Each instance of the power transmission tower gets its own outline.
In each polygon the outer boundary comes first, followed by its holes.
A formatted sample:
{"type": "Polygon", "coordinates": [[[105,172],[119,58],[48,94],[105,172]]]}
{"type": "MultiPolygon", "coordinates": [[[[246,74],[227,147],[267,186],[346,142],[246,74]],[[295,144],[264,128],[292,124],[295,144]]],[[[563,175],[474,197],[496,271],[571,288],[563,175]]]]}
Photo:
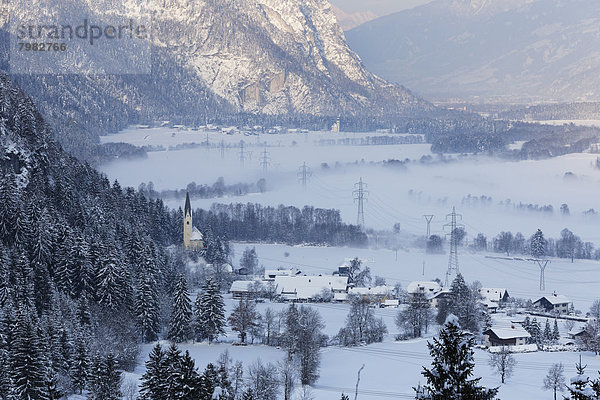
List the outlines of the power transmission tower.
{"type": "Polygon", "coordinates": [[[459,273],[459,269],[458,256],[457,252],[458,246],[457,229],[463,227],[463,225],[457,223],[457,219],[462,220],[462,215],[456,213],[454,206],[452,212],[445,217],[451,221],[443,226],[445,227],[443,228],[450,227],[450,252],[448,265],[448,269],[446,273],[446,277],[445,284],[447,288],[449,285],[449,279],[451,275],[459,273]]]}
{"type": "Polygon", "coordinates": [[[210,145],[208,131],[206,134],[206,138],[205,145],[207,150],[211,149],[210,148],[210,145]]]}
{"type": "Polygon", "coordinates": [[[311,168],[306,166],[306,162],[305,161],[301,167],[299,167],[298,178],[298,180],[302,183],[303,189],[306,190],[308,181],[312,175],[311,168]]]}
{"type": "Polygon", "coordinates": [[[426,229],[427,234],[427,238],[431,237],[430,236],[430,224],[432,220],[434,217],[434,215],[423,215],[426,220],[427,226],[427,231],[426,229]]]}
{"type": "Polygon", "coordinates": [[[366,198],[368,195],[368,191],[365,190],[367,186],[362,180],[362,178],[360,178],[359,182],[355,184],[355,188],[357,188],[353,191],[354,201],[358,203],[357,218],[357,225],[364,228],[364,203],[367,199],[366,198]]]}
{"type": "Polygon", "coordinates": [[[244,163],[246,156],[244,149],[244,141],[240,141],[240,149],[239,156],[240,162],[243,167],[244,163]]]}
{"type": "Polygon", "coordinates": [[[551,260],[535,260],[538,265],[540,269],[540,291],[545,291],[545,270],[550,261],[551,260]]]}
{"type": "Polygon", "coordinates": [[[263,171],[267,171],[269,166],[271,163],[270,161],[271,159],[267,150],[265,146],[265,148],[261,157],[260,163],[263,168],[263,171]]]}
{"type": "Polygon", "coordinates": [[[224,140],[221,140],[220,146],[220,150],[221,158],[224,158],[225,156],[225,147],[224,140]]]}

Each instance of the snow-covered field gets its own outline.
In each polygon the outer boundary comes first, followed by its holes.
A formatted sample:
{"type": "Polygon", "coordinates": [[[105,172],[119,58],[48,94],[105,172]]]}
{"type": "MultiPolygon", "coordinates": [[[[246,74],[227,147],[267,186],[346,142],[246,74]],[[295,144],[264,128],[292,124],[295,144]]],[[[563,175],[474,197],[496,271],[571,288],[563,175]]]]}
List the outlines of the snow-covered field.
{"type": "MultiPolygon", "coordinates": [[[[353,184],[361,178],[368,184],[369,197],[364,209],[367,228],[389,229],[399,221],[405,234],[424,235],[426,225],[422,214],[435,214],[431,233],[442,233],[446,215],[456,206],[470,238],[481,232],[491,237],[504,230],[521,231],[527,237],[540,227],[547,237],[558,237],[561,229],[568,227],[584,240],[600,245],[598,218],[581,214],[591,208],[599,209],[600,171],[592,167],[597,155],[576,154],[540,161],[508,162],[483,156],[443,162],[434,155],[432,164],[417,162],[424,155],[431,155],[428,144],[369,146],[348,145],[322,146],[318,140],[357,139],[378,134],[342,134],[322,133],[250,136],[175,130],[160,128],[131,130],[107,137],[103,141],[122,141],[138,145],[171,146],[208,141],[216,147],[222,140],[226,147],[222,158],[219,147],[151,152],[147,160],[117,161],[100,167],[110,178],[135,187],[151,180],[157,190],[184,188],[188,183],[211,184],[221,175],[229,184],[267,179],[269,190],[263,194],[217,199],[192,199],[193,207],[208,207],[214,202],[257,202],[269,205],[286,204],[300,206],[309,205],[340,209],[345,222],[356,222],[356,207],[352,197],[353,184]],[[551,204],[555,210],[551,215],[516,210],[506,205],[506,198],[513,203],[551,204]],[[313,174],[305,193],[297,180],[298,167],[304,162],[312,169],[313,174]],[[493,198],[489,205],[468,205],[461,200],[468,195],[493,198]],[[411,160],[406,169],[373,165],[389,159],[411,160]],[[260,164],[260,154],[266,147],[271,164],[266,174],[260,164]],[[242,166],[239,157],[239,141],[244,139],[246,151],[251,153],[242,166]],[[571,216],[559,215],[558,207],[567,202],[571,216]]],[[[419,372],[430,363],[426,338],[403,342],[395,342],[394,309],[375,309],[376,315],[383,318],[390,332],[383,343],[354,348],[330,347],[323,349],[320,378],[313,390],[314,400],[339,400],[341,392],[353,394],[357,370],[364,364],[358,399],[414,398],[412,387],[425,380],[419,372]]],[[[266,268],[295,267],[307,273],[331,274],[346,258],[360,257],[371,269],[372,276],[383,276],[390,285],[399,282],[404,288],[413,280],[445,279],[448,255],[428,255],[409,246],[397,253],[384,249],[361,249],[234,243],[235,265],[246,246],[255,246],[260,264],[266,268]]],[[[539,295],[539,268],[533,262],[492,258],[460,248],[459,254],[460,269],[468,282],[479,280],[484,287],[506,288],[511,296],[536,299],[539,295]]],[[[552,363],[563,362],[567,378],[574,375],[578,352],[546,353],[515,354],[518,363],[514,374],[500,390],[499,399],[552,398],[551,393],[542,391],[543,378],[552,363]]],[[[568,296],[584,314],[600,292],[600,264],[595,261],[574,261],[553,259],[546,270],[546,293],[556,292],[568,296]]],[[[215,360],[227,348],[233,359],[243,361],[246,367],[259,357],[264,361],[277,361],[283,357],[282,350],[257,345],[244,347],[230,345],[236,336],[230,331],[224,344],[188,344],[180,346],[191,353],[200,368],[215,360]]],[[[342,304],[314,304],[324,318],[327,335],[335,335],[344,322],[349,306],[342,304]]],[[[476,373],[486,386],[500,386],[500,381],[488,365],[488,353],[476,350],[476,373]]],[[[600,358],[584,352],[583,363],[588,364],[587,373],[594,378],[600,367],[600,358]]],[[[282,309],[285,304],[258,304],[261,312],[267,307],[282,309]]],[[[182,200],[173,199],[166,202],[171,207],[183,206],[182,200]]],[[[145,360],[152,346],[144,346],[140,360],[145,360]]],[[[133,375],[138,379],[144,367],[141,363],[133,375]]],[[[228,299],[227,304],[230,310],[234,300],[228,299]]]]}
{"type": "MultiPolygon", "coordinates": [[[[320,377],[312,392],[315,400],[339,400],[341,392],[353,395],[357,372],[364,363],[365,367],[361,374],[359,400],[377,400],[383,398],[414,399],[412,387],[425,381],[421,374],[422,366],[429,366],[431,361],[427,347],[427,342],[438,330],[434,327],[425,338],[406,341],[395,341],[394,337],[398,330],[392,322],[397,309],[374,309],[376,316],[383,318],[390,332],[382,343],[350,348],[333,346],[322,349],[320,377]]],[[[475,349],[476,376],[482,376],[482,384],[491,387],[501,386],[499,399],[534,399],[551,398],[551,393],[542,391],[544,377],[552,364],[559,362],[564,364],[567,379],[575,375],[574,363],[578,361],[579,353],[571,352],[540,352],[513,355],[517,361],[513,376],[503,385],[488,364],[489,354],[485,350],[475,349]]],[[[242,361],[245,368],[259,358],[264,362],[276,362],[284,358],[284,350],[262,345],[234,346],[230,343],[236,339],[235,333],[229,331],[223,343],[209,345],[205,343],[190,343],[179,345],[183,351],[188,350],[201,370],[209,363],[217,360],[220,354],[227,350],[234,361],[242,361]]],[[[318,310],[326,323],[325,333],[329,335],[335,334],[343,322],[348,310],[348,305],[308,304],[318,310]]],[[[590,353],[581,353],[583,362],[588,365],[587,372],[593,379],[600,368],[600,358],[590,353]]],[[[258,306],[259,311],[264,312],[264,308],[282,309],[288,305],[263,303],[258,306]]],[[[140,364],[131,376],[137,380],[144,372],[144,365],[140,364]]],[[[153,345],[145,345],[139,359],[146,359],[153,345]]],[[[229,311],[235,301],[230,299],[226,301],[229,311]]],[[[564,335],[564,326],[560,324],[561,330],[564,335]]]]}

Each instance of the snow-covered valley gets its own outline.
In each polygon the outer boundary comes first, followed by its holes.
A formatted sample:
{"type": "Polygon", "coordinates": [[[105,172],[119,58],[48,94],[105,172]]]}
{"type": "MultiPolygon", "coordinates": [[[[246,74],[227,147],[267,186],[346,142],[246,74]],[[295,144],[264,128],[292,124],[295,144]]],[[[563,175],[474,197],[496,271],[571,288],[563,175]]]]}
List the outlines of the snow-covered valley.
{"type": "MultiPolygon", "coordinates": [[[[478,232],[491,238],[501,231],[521,231],[527,238],[540,227],[548,236],[557,237],[566,226],[586,241],[600,244],[596,216],[582,214],[591,208],[600,209],[597,197],[600,181],[600,171],[594,167],[596,155],[584,153],[537,161],[510,162],[487,156],[452,156],[446,161],[431,153],[427,144],[381,145],[351,145],[342,142],[390,134],[374,133],[337,133],[321,132],[250,136],[157,128],[153,129],[134,129],[104,138],[104,142],[121,141],[134,144],[165,147],[196,143],[197,147],[180,150],[174,149],[150,152],[148,159],[133,161],[123,160],[102,166],[101,170],[123,184],[135,186],[152,181],[156,190],[184,188],[188,183],[211,184],[222,175],[226,183],[253,182],[265,177],[269,186],[266,192],[237,197],[192,200],[193,207],[208,208],[214,202],[253,202],[269,205],[308,205],[340,209],[345,222],[356,223],[356,206],[352,197],[353,185],[361,178],[368,184],[369,196],[365,208],[366,227],[390,231],[395,222],[401,223],[402,246],[398,251],[382,248],[359,249],[343,247],[288,246],[280,244],[234,243],[232,260],[236,265],[246,247],[255,247],[261,268],[296,268],[307,274],[330,274],[349,258],[359,257],[370,267],[372,275],[385,278],[388,285],[400,284],[404,289],[411,281],[439,279],[443,281],[448,265],[448,253],[433,255],[412,246],[414,238],[425,234],[424,214],[435,214],[431,233],[444,234],[445,217],[454,205],[462,215],[469,243],[478,232]],[[304,162],[310,166],[313,173],[305,192],[297,180],[298,167],[304,162]],[[553,213],[515,209],[518,202],[553,206],[553,213]],[[403,167],[385,166],[381,163],[390,159],[409,160],[403,167]],[[265,172],[260,162],[261,153],[267,150],[270,164],[265,172]],[[241,164],[239,142],[252,154],[241,164]],[[571,215],[562,215],[558,209],[563,202],[569,205],[571,215]],[[493,198],[482,202],[481,195],[493,198]]],[[[353,394],[357,370],[364,364],[358,398],[365,400],[388,398],[414,398],[413,386],[423,382],[422,367],[431,364],[426,342],[440,329],[433,327],[424,338],[402,341],[394,340],[399,331],[394,322],[398,309],[374,309],[376,317],[383,318],[389,332],[382,343],[349,348],[337,346],[323,347],[319,381],[311,390],[315,400],[338,400],[341,393],[353,394]]],[[[554,292],[567,296],[584,315],[596,299],[600,283],[600,264],[594,260],[552,259],[545,273],[545,292],[539,290],[540,271],[537,264],[522,257],[508,259],[497,253],[476,253],[462,245],[459,249],[460,271],[468,282],[479,281],[485,287],[505,287],[512,297],[536,300],[540,296],[554,292]]],[[[575,365],[580,353],[590,377],[600,368],[600,359],[589,352],[579,353],[574,351],[516,354],[515,374],[503,385],[488,364],[489,352],[477,348],[475,376],[482,376],[482,384],[489,387],[500,386],[499,399],[551,398],[551,393],[542,390],[544,376],[553,363],[563,362],[567,378],[575,374],[575,365]]],[[[229,330],[219,344],[193,343],[181,344],[181,349],[188,350],[201,368],[227,350],[233,359],[248,365],[258,359],[275,362],[284,357],[284,351],[263,345],[233,346],[238,334],[229,330]]],[[[333,337],[344,324],[349,304],[307,304],[316,309],[325,321],[325,334],[333,337]]],[[[264,313],[267,307],[277,310],[286,309],[287,303],[258,303],[258,311],[264,313]]],[[[169,207],[182,207],[183,199],[165,199],[169,207]]],[[[501,313],[494,316],[495,323],[506,323],[512,319],[501,313]]],[[[131,377],[138,379],[145,370],[141,363],[131,377]]],[[[144,360],[153,346],[144,346],[140,359],[144,360]]],[[[230,297],[225,300],[229,311],[237,302],[230,297]]],[[[560,321],[561,336],[566,339],[568,329],[560,321]]]]}

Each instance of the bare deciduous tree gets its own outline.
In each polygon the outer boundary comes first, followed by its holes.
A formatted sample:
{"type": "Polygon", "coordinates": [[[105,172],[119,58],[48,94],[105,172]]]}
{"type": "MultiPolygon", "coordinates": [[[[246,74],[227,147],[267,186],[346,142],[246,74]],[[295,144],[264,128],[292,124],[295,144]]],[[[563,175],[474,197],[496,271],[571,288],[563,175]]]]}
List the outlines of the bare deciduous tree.
{"type": "Polygon", "coordinates": [[[507,347],[502,345],[499,352],[490,354],[489,364],[494,370],[496,374],[500,375],[502,384],[504,384],[506,379],[510,377],[514,371],[514,368],[517,363],[507,347]]]}
{"type": "Polygon", "coordinates": [[[558,399],[557,398],[557,391],[563,392],[565,385],[564,368],[562,363],[557,363],[552,365],[544,379],[544,390],[552,390],[554,395],[554,400],[558,399]]]}

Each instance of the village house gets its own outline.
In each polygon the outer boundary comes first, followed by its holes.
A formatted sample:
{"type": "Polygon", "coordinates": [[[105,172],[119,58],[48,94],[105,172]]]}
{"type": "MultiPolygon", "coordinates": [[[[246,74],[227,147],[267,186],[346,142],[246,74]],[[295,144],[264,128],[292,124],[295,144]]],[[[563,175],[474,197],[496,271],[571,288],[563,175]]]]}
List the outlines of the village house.
{"type": "Polygon", "coordinates": [[[510,297],[507,290],[503,288],[482,288],[484,287],[478,289],[478,293],[484,298],[484,305],[486,300],[489,302],[493,302],[499,304],[508,301],[510,297]]]}
{"type": "Polygon", "coordinates": [[[267,281],[275,281],[276,276],[292,276],[299,275],[303,272],[302,271],[295,269],[278,269],[274,270],[265,270],[264,275],[264,280],[267,281]]]}
{"type": "Polygon", "coordinates": [[[523,345],[527,344],[527,340],[532,336],[522,327],[512,323],[510,326],[502,327],[493,327],[483,332],[485,340],[485,345],[489,347],[500,346],[508,346],[523,345]]]}
{"type": "Polygon", "coordinates": [[[431,307],[434,308],[439,308],[441,302],[450,300],[452,296],[452,292],[448,289],[443,289],[432,296],[428,299],[431,307]]]}
{"type": "Polygon", "coordinates": [[[407,291],[408,295],[412,298],[416,296],[423,296],[427,299],[431,299],[435,294],[439,293],[442,289],[439,283],[432,281],[415,281],[408,284],[407,291]]]}
{"type": "Polygon", "coordinates": [[[242,280],[238,280],[233,282],[230,288],[230,294],[231,292],[234,299],[249,298],[253,298],[256,294],[256,286],[255,281],[242,280]]]}
{"type": "Polygon", "coordinates": [[[568,314],[570,307],[572,303],[568,298],[563,295],[558,295],[554,292],[552,295],[544,296],[533,302],[533,306],[543,309],[548,312],[555,312],[559,314],[568,314]]]}
{"type": "Polygon", "coordinates": [[[274,281],[276,289],[276,294],[284,300],[297,301],[295,300],[305,301],[316,298],[325,293],[330,293],[334,299],[336,295],[347,293],[348,285],[348,277],[328,275],[309,276],[303,275],[296,275],[292,276],[276,276],[274,281]]]}

